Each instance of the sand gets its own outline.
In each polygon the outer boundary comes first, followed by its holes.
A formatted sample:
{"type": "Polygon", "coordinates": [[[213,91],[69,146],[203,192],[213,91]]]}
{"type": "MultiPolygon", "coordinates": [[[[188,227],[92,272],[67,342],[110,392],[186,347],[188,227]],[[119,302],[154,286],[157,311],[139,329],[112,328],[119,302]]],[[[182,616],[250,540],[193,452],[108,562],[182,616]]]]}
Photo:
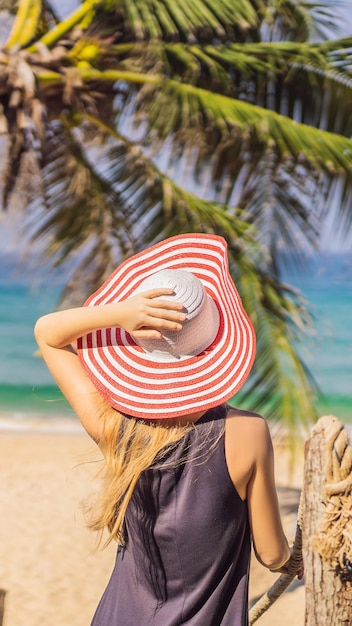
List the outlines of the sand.
{"type": "MultiPolygon", "coordinates": [[[[86,528],[82,506],[84,500],[98,487],[93,478],[98,467],[100,454],[95,445],[81,428],[68,421],[66,429],[45,428],[39,419],[29,432],[22,425],[17,429],[0,427],[0,533],[1,541],[0,564],[0,588],[6,590],[4,626],[89,626],[93,613],[110,576],[115,557],[115,548],[112,544],[107,549],[96,551],[96,537],[86,528]]],[[[293,475],[289,479],[287,450],[276,449],[276,468],[278,491],[284,526],[290,541],[295,533],[296,515],[302,478],[303,464],[299,459],[293,475]]],[[[285,594],[257,622],[259,626],[304,626],[304,582],[294,581],[285,594]]],[[[254,557],[251,568],[250,599],[251,603],[268,589],[277,577],[260,565],[254,557]]]]}

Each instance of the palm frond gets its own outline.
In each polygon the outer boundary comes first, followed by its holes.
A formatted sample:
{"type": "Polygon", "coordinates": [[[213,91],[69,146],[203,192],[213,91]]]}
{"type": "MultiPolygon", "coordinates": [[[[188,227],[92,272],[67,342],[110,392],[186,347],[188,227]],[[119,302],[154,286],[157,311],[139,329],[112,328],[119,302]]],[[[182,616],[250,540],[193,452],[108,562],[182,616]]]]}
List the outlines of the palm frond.
{"type": "Polygon", "coordinates": [[[38,23],[42,13],[42,4],[41,0],[21,0],[19,3],[19,7],[8,39],[6,45],[7,48],[26,46],[34,37],[37,31],[38,23]]]}
{"type": "Polygon", "coordinates": [[[257,357],[250,377],[238,398],[241,405],[251,410],[258,411],[286,426],[292,444],[296,430],[299,425],[307,426],[317,418],[317,406],[315,397],[318,390],[316,383],[309,372],[298,349],[298,339],[302,341],[312,333],[312,321],[306,301],[299,293],[276,280],[258,267],[246,267],[246,271],[239,272],[234,261],[231,266],[246,310],[250,312],[257,334],[257,357]]]}
{"type": "Polygon", "coordinates": [[[237,100],[218,94],[214,94],[191,85],[182,84],[176,81],[164,81],[162,90],[156,92],[154,85],[148,90],[143,91],[139,99],[139,106],[148,116],[148,132],[157,131],[158,135],[163,138],[171,135],[178,136],[182,133],[183,141],[187,142],[185,130],[189,132],[193,142],[195,133],[203,129],[208,134],[207,147],[209,152],[225,141],[237,149],[240,142],[248,147],[252,140],[253,145],[266,147],[269,143],[276,151],[279,159],[290,157],[296,160],[304,160],[308,169],[312,167],[324,170],[328,172],[351,174],[352,160],[352,143],[350,139],[298,123],[281,115],[243,101],[237,100]]]}
{"type": "Polygon", "coordinates": [[[210,41],[215,37],[220,39],[243,40],[243,33],[256,30],[258,23],[258,16],[251,0],[219,0],[215,3],[205,0],[194,0],[191,4],[186,0],[181,0],[177,3],[167,0],[108,0],[84,0],[81,5],[59,24],[46,33],[27,50],[33,53],[42,46],[53,47],[58,41],[78,27],[89,36],[96,33],[98,24],[100,34],[113,37],[117,35],[120,41],[167,40],[187,41],[200,39],[210,41]]]}
{"type": "MultiPolygon", "coordinates": [[[[351,174],[351,155],[352,143],[350,139],[296,122],[273,111],[231,98],[173,80],[164,80],[161,76],[116,70],[108,70],[101,72],[97,70],[81,68],[79,72],[80,78],[88,84],[96,81],[107,82],[123,81],[136,85],[142,84],[151,86],[141,92],[138,103],[140,111],[147,114],[148,124],[148,133],[156,131],[159,137],[164,139],[169,136],[186,136],[186,130],[190,138],[192,129],[199,133],[201,129],[213,137],[222,138],[239,143],[238,133],[246,135],[247,144],[251,140],[258,145],[266,146],[269,141],[271,147],[275,146],[279,158],[289,157],[305,160],[307,167],[317,167],[329,172],[351,174]]],[[[209,141],[209,149],[214,150],[213,142],[209,141]]]]}
{"type": "Polygon", "coordinates": [[[233,3],[229,0],[218,0],[214,3],[207,0],[195,0],[190,3],[186,0],[180,0],[176,3],[171,0],[146,0],[142,2],[137,0],[122,0],[121,5],[128,21],[129,26],[137,40],[154,38],[161,39],[169,38],[186,41],[193,37],[210,40],[214,37],[224,38],[233,37],[234,33],[256,28],[258,21],[257,14],[253,5],[249,0],[237,0],[233,3]]]}
{"type": "Polygon", "coordinates": [[[158,235],[159,239],[181,232],[203,231],[221,234],[234,244],[239,245],[254,245],[254,240],[250,225],[249,215],[244,211],[219,203],[211,202],[189,191],[178,184],[158,168],[151,155],[147,154],[140,146],[91,115],[87,115],[83,117],[111,139],[102,150],[98,168],[105,172],[104,176],[113,189],[117,189],[124,203],[124,213],[130,228],[141,246],[141,241],[145,239],[145,245],[158,235]]]}
{"type": "MultiPolygon", "coordinates": [[[[247,214],[202,199],[182,188],[160,171],[152,161],[132,142],[96,120],[96,124],[106,135],[104,146],[98,146],[95,141],[83,143],[82,130],[88,131],[84,126],[74,129],[70,120],[64,120],[51,123],[40,150],[42,178],[42,197],[33,199],[30,215],[30,222],[26,222],[27,235],[36,241],[44,240],[46,244],[46,253],[57,266],[65,261],[74,272],[63,295],[63,303],[71,302],[74,289],[84,274],[85,278],[77,296],[81,303],[104,279],[122,259],[153,241],[182,232],[203,231],[223,234],[232,244],[234,248],[243,249],[256,246],[247,214]]],[[[86,116],[90,124],[95,123],[95,118],[86,116]]],[[[92,138],[97,133],[92,131],[92,138]]]]}
{"type": "MultiPolygon", "coordinates": [[[[72,276],[63,295],[63,305],[81,304],[121,259],[160,239],[181,232],[203,231],[221,234],[228,240],[232,272],[258,333],[258,359],[243,396],[254,408],[269,407],[268,415],[281,418],[293,429],[296,422],[314,418],[314,386],[297,344],[312,328],[305,301],[279,281],[278,251],[282,248],[300,258],[305,247],[316,243],[320,222],[334,189],[340,193],[340,215],[348,229],[352,224],[352,117],[350,102],[352,71],[352,39],[312,44],[306,42],[317,25],[327,26],[330,11],[327,1],[261,0],[100,0],[86,0],[59,24],[55,18],[45,19],[46,3],[40,13],[41,31],[19,29],[0,56],[0,130],[9,136],[8,168],[5,172],[5,201],[15,186],[26,150],[35,148],[42,173],[42,192],[32,202],[27,223],[31,237],[44,240],[55,264],[67,263],[72,276]]],[[[38,8],[40,0],[19,0],[22,8],[38,8]]]]}
{"type": "MultiPolygon", "coordinates": [[[[275,276],[280,274],[280,259],[284,250],[295,265],[303,267],[305,260],[315,246],[320,232],[321,207],[325,204],[329,195],[329,187],[328,182],[322,174],[310,175],[302,166],[289,163],[278,165],[275,151],[268,150],[262,159],[256,163],[255,168],[251,168],[245,163],[243,167],[244,175],[240,170],[238,177],[241,182],[237,195],[231,194],[231,202],[235,202],[238,206],[246,208],[246,212],[250,214],[260,242],[266,247],[270,255],[270,265],[275,276]]],[[[233,185],[229,185],[229,191],[233,192],[233,185]]],[[[236,176],[232,179],[236,185],[236,176]]]]}
{"type": "Polygon", "coordinates": [[[280,43],[255,43],[212,45],[148,42],[112,46],[106,53],[110,66],[117,62],[120,68],[133,68],[138,72],[159,74],[166,78],[171,77],[180,81],[272,110],[305,124],[348,136],[352,134],[352,111],[349,105],[352,87],[352,38],[335,41],[335,48],[326,48],[324,44],[315,45],[286,42],[280,43]]]}
{"type": "Polygon", "coordinates": [[[265,271],[269,257],[258,244],[252,227],[245,212],[204,200],[182,188],[162,173],[140,148],[111,129],[105,128],[99,123],[107,136],[96,165],[94,144],[89,157],[80,140],[67,126],[54,124],[42,154],[45,177],[45,193],[46,213],[32,234],[36,237],[49,236],[49,252],[62,262],[63,258],[79,255],[70,279],[61,297],[59,307],[81,304],[85,299],[126,255],[153,242],[180,232],[205,231],[224,235],[229,244],[231,268],[246,308],[250,313],[258,334],[258,350],[256,366],[241,400],[253,409],[253,402],[270,417],[279,418],[292,429],[296,423],[313,419],[311,388],[308,384],[309,377],[302,360],[292,347],[300,335],[308,329],[309,317],[301,301],[297,305],[297,297],[265,271]],[[68,210],[73,204],[75,211],[68,210]]]}
{"type": "Polygon", "coordinates": [[[81,253],[87,247],[97,247],[97,241],[101,250],[117,247],[122,256],[130,254],[136,250],[128,222],[124,216],[125,207],[121,195],[109,185],[107,181],[95,168],[72,125],[68,120],[49,124],[47,135],[42,143],[40,153],[43,190],[41,199],[35,199],[32,211],[32,223],[30,227],[33,239],[38,240],[45,237],[47,254],[59,264],[68,258],[81,253]],[[44,206],[44,210],[38,206],[40,201],[44,206]],[[41,216],[38,220],[38,210],[41,216]]]}

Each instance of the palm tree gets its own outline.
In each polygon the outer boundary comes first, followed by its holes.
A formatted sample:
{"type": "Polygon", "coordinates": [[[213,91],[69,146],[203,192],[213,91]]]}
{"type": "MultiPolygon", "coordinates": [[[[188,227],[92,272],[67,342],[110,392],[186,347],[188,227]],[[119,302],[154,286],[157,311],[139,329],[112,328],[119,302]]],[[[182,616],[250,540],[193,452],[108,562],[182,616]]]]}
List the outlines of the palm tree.
{"type": "Polygon", "coordinates": [[[311,318],[303,297],[280,279],[280,254],[287,251],[296,261],[318,241],[319,230],[333,195],[338,194],[339,211],[336,217],[347,229],[351,225],[352,159],[352,110],[349,104],[352,90],[352,38],[325,40],[337,5],[326,0],[316,2],[285,0],[86,0],[61,22],[47,0],[18,0],[16,12],[9,0],[6,9],[15,16],[0,55],[0,131],[7,136],[7,157],[3,172],[3,207],[14,201],[26,204],[26,228],[31,239],[45,239],[46,251],[55,264],[74,258],[73,271],[61,301],[80,304],[122,258],[160,239],[180,232],[207,231],[223,235],[228,240],[231,268],[243,300],[255,324],[258,337],[257,362],[242,399],[291,426],[314,418],[316,386],[299,351],[302,339],[310,333],[311,318]]]}

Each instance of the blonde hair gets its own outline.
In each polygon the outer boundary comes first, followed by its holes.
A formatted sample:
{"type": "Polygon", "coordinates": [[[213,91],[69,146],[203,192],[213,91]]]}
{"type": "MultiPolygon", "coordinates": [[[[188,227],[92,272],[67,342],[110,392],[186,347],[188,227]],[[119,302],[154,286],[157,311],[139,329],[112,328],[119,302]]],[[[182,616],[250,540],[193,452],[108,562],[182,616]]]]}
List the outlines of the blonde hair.
{"type": "Polygon", "coordinates": [[[103,485],[101,495],[97,503],[89,509],[90,519],[88,523],[89,527],[102,533],[104,529],[108,529],[110,535],[103,545],[107,545],[115,539],[118,545],[123,545],[125,541],[124,524],[126,510],[137,482],[142,472],[150,467],[158,456],[158,461],[162,459],[174,444],[190,430],[192,424],[183,425],[175,424],[170,421],[148,422],[135,418],[126,416],[112,409],[106,409],[101,417],[103,423],[102,434],[100,444],[105,457],[103,466],[99,473],[103,478],[103,485]]]}

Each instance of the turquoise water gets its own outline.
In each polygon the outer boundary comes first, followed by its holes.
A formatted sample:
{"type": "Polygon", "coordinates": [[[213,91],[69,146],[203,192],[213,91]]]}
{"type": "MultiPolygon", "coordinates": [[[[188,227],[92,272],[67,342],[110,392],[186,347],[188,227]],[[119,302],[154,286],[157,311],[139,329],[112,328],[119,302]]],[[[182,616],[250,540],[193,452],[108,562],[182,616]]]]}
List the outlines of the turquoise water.
{"type": "Polygon", "coordinates": [[[321,403],[321,413],[332,413],[346,422],[352,422],[352,254],[334,255],[317,255],[305,273],[297,274],[286,272],[285,279],[291,284],[299,288],[311,304],[310,309],[314,318],[314,335],[309,343],[302,348],[304,357],[322,392],[321,403]]]}
{"type": "MultiPolygon", "coordinates": [[[[10,419],[39,414],[51,417],[62,415],[71,415],[71,411],[56,387],[43,361],[35,356],[36,344],[33,335],[33,329],[36,319],[41,315],[53,309],[59,292],[59,285],[49,281],[45,284],[10,272],[3,259],[0,280],[0,414],[6,413],[10,419]]],[[[300,288],[310,301],[315,318],[316,337],[304,349],[307,362],[325,396],[322,400],[322,413],[332,412],[342,420],[352,422],[352,256],[322,257],[303,275],[286,272],[285,279],[300,288]]]]}
{"type": "Polygon", "coordinates": [[[12,283],[7,279],[0,280],[0,412],[9,414],[18,417],[28,414],[44,414],[51,416],[65,414],[70,414],[70,409],[55,384],[43,361],[36,354],[37,347],[33,334],[33,330],[36,319],[41,315],[53,309],[59,292],[59,286],[29,286],[15,276],[12,283]]]}

